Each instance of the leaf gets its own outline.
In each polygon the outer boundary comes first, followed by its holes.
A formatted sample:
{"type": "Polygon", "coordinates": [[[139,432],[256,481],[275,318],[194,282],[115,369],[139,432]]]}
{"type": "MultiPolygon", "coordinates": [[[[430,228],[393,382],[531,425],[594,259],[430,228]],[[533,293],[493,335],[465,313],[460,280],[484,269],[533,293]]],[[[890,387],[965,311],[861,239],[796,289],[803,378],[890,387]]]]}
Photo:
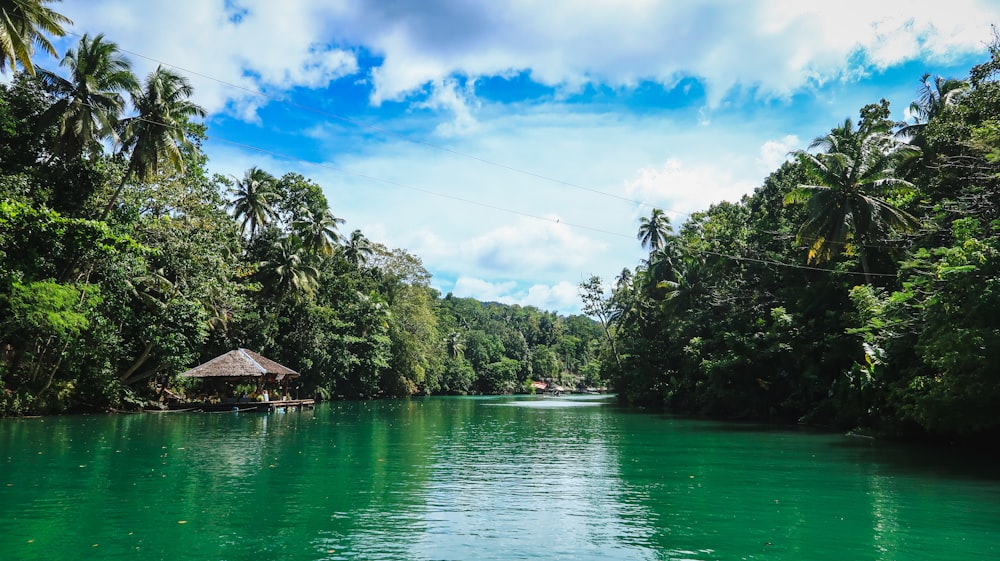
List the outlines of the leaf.
{"type": "Polygon", "coordinates": [[[939,270],[939,274],[942,276],[954,274],[967,273],[972,272],[977,270],[977,267],[974,265],[964,265],[960,266],[955,266],[943,267],[939,270]]]}

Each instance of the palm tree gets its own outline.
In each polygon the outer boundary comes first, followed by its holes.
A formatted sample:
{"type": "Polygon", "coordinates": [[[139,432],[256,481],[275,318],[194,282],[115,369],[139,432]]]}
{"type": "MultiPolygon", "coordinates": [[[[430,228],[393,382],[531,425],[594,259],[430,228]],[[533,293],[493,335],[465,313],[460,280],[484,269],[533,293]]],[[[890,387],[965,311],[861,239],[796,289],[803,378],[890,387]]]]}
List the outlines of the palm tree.
{"type": "Polygon", "coordinates": [[[246,171],[243,179],[237,179],[234,191],[235,197],[231,204],[234,210],[234,217],[238,220],[242,218],[240,226],[245,232],[249,225],[249,237],[253,238],[258,228],[264,225],[278,215],[271,204],[278,195],[274,189],[274,177],[255,166],[246,171]]]}
{"type": "Polygon", "coordinates": [[[955,79],[946,79],[940,76],[931,77],[930,73],[925,73],[921,78],[918,99],[912,102],[909,108],[910,114],[916,121],[912,124],[903,126],[898,132],[901,137],[912,138],[918,136],[926,127],[929,121],[937,116],[949,106],[953,105],[966,93],[971,89],[970,81],[955,79]]]}
{"type": "Polygon", "coordinates": [[[452,359],[460,359],[464,357],[464,350],[465,348],[464,339],[459,331],[452,331],[449,335],[445,337],[445,349],[448,357],[452,359]]]}
{"type": "Polygon", "coordinates": [[[707,269],[703,260],[700,256],[692,256],[682,262],[672,273],[673,278],[662,280],[657,283],[657,288],[661,293],[659,297],[660,307],[675,316],[679,316],[696,308],[699,298],[707,294],[706,277],[707,269]]]}
{"type": "Polygon", "coordinates": [[[682,263],[684,256],[677,236],[667,235],[663,239],[658,249],[651,250],[648,259],[642,261],[643,268],[647,273],[647,279],[654,285],[662,280],[673,280],[682,263]]]}
{"type": "Polygon", "coordinates": [[[100,220],[106,219],[129,179],[133,178],[139,181],[149,181],[159,172],[161,164],[166,165],[169,171],[183,172],[185,168],[181,148],[191,145],[184,133],[192,117],[204,117],[206,110],[189,100],[194,90],[187,79],[170,70],[159,67],[147,77],[142,89],[132,93],[132,102],[137,114],[122,121],[121,142],[122,152],[131,150],[126,170],[118,187],[105,207],[100,220]]]}
{"type": "Polygon", "coordinates": [[[312,209],[304,208],[301,212],[301,216],[292,222],[293,229],[301,239],[305,248],[313,254],[333,255],[335,246],[340,242],[340,236],[338,232],[338,225],[345,223],[344,219],[336,217],[329,209],[312,209]]]}
{"type": "Polygon", "coordinates": [[[926,129],[931,120],[938,118],[948,107],[957,103],[971,88],[971,82],[966,80],[946,79],[936,75],[932,80],[930,74],[926,73],[921,78],[918,99],[910,103],[909,112],[915,121],[910,124],[902,124],[896,134],[898,138],[908,143],[913,149],[913,153],[898,165],[898,173],[904,177],[913,177],[926,171],[928,163],[934,160],[936,148],[929,143],[926,134],[926,129]]]}
{"type": "Polygon", "coordinates": [[[69,49],[59,65],[70,69],[70,78],[66,79],[46,70],[40,70],[39,75],[43,81],[59,98],[42,116],[43,122],[57,124],[59,132],[58,148],[64,155],[79,156],[86,152],[92,156],[99,154],[103,149],[101,141],[108,138],[118,140],[115,129],[126,105],[122,92],[134,91],[139,86],[128,61],[121,53],[116,43],[104,41],[103,33],[92,38],[84,34],[76,49],[69,49]]]}
{"type": "Polygon", "coordinates": [[[351,234],[347,240],[343,249],[344,257],[357,268],[367,264],[368,260],[374,251],[370,241],[363,235],[361,231],[356,229],[351,234]]]}
{"type": "Polygon", "coordinates": [[[207,293],[198,298],[199,303],[201,304],[207,318],[206,324],[210,331],[214,331],[223,332],[227,331],[230,319],[233,317],[233,312],[226,303],[226,296],[223,289],[216,283],[207,284],[207,293]]]}
{"type": "Polygon", "coordinates": [[[669,219],[661,209],[654,208],[650,217],[644,217],[640,219],[640,226],[637,234],[637,238],[641,243],[642,247],[648,248],[651,254],[660,249],[664,244],[668,236],[672,234],[672,227],[669,219]]]}
{"type": "Polygon", "coordinates": [[[808,263],[820,263],[836,258],[850,242],[858,251],[866,277],[866,282],[870,283],[868,256],[868,247],[881,241],[890,230],[911,231],[920,227],[915,217],[889,203],[885,198],[914,187],[911,183],[895,176],[895,164],[908,147],[893,138],[886,125],[874,125],[864,119],[856,131],[850,118],[826,136],[815,138],[809,148],[821,150],[816,154],[801,150],[794,153],[816,183],[800,185],[784,198],[785,205],[806,203],[808,214],[797,235],[797,243],[809,245],[808,263]]]}
{"type": "Polygon", "coordinates": [[[635,326],[644,319],[647,310],[651,305],[643,287],[647,281],[648,270],[640,267],[634,272],[627,268],[623,268],[622,272],[616,277],[615,284],[612,290],[609,306],[611,310],[609,317],[610,322],[623,328],[627,329],[635,326]]]}
{"type": "Polygon", "coordinates": [[[62,37],[66,34],[61,24],[72,24],[71,20],[44,5],[54,0],[0,0],[0,72],[5,72],[8,64],[13,68],[18,63],[31,75],[36,74],[31,59],[36,46],[54,56],[58,56],[55,50],[44,34],[49,34],[62,37]]]}
{"type": "Polygon", "coordinates": [[[259,272],[266,293],[278,296],[279,305],[286,297],[299,293],[312,294],[319,285],[319,272],[316,268],[306,264],[303,258],[303,248],[292,238],[283,238],[274,245],[275,255],[272,259],[260,263],[259,272]]]}

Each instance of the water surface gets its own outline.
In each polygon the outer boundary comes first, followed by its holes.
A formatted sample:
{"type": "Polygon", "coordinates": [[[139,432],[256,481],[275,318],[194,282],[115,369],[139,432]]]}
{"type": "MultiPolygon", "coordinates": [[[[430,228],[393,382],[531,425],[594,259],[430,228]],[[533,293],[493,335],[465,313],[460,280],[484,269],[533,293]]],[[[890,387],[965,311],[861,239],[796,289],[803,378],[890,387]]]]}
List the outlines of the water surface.
{"type": "Polygon", "coordinates": [[[1000,559],[1000,476],[991,465],[941,453],[840,435],[672,418],[623,410],[601,398],[439,398],[323,404],[314,411],[279,413],[177,413],[0,420],[0,535],[4,560],[122,559],[329,560],[359,559],[846,560],[1000,559]]]}

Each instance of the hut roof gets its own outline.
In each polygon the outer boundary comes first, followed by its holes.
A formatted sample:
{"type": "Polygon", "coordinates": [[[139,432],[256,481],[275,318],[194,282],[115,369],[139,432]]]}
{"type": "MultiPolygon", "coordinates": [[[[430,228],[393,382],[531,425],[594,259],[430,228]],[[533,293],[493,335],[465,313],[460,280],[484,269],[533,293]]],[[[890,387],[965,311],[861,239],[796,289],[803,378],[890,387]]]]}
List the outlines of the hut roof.
{"type": "Polygon", "coordinates": [[[244,379],[250,379],[262,377],[272,377],[279,380],[285,377],[298,377],[299,373],[247,349],[240,348],[221,355],[209,361],[180,374],[180,377],[189,378],[244,379]]]}

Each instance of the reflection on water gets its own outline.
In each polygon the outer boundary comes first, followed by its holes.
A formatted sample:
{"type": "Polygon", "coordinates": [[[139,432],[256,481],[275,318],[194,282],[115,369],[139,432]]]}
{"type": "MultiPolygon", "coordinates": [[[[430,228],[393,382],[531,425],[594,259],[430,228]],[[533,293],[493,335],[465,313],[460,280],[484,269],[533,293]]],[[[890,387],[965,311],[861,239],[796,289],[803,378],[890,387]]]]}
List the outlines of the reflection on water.
{"type": "Polygon", "coordinates": [[[603,396],[592,397],[588,396],[580,397],[559,397],[547,397],[532,399],[523,399],[504,401],[493,403],[486,403],[486,405],[514,407],[534,408],[537,409],[579,407],[589,407],[606,405],[610,404],[610,398],[603,396]]]}
{"type": "Polygon", "coordinates": [[[608,447],[606,417],[593,411],[572,410],[584,406],[601,405],[597,402],[548,398],[482,404],[473,422],[436,439],[432,457],[433,474],[424,493],[426,532],[416,550],[421,558],[460,558],[505,559],[534,557],[542,550],[547,558],[603,559],[614,558],[613,552],[628,529],[621,524],[622,508],[613,491],[619,487],[617,460],[608,447]],[[438,538],[450,535],[468,535],[460,551],[453,551],[452,541],[438,538]]]}
{"type": "Polygon", "coordinates": [[[313,411],[274,414],[246,413],[132,415],[0,420],[0,515],[5,559],[317,559],[538,559],[787,560],[1000,558],[994,539],[1000,527],[1000,486],[995,471],[961,469],[961,460],[925,457],[877,442],[847,442],[843,436],[667,418],[625,411],[601,397],[442,398],[325,404],[313,411]]]}

